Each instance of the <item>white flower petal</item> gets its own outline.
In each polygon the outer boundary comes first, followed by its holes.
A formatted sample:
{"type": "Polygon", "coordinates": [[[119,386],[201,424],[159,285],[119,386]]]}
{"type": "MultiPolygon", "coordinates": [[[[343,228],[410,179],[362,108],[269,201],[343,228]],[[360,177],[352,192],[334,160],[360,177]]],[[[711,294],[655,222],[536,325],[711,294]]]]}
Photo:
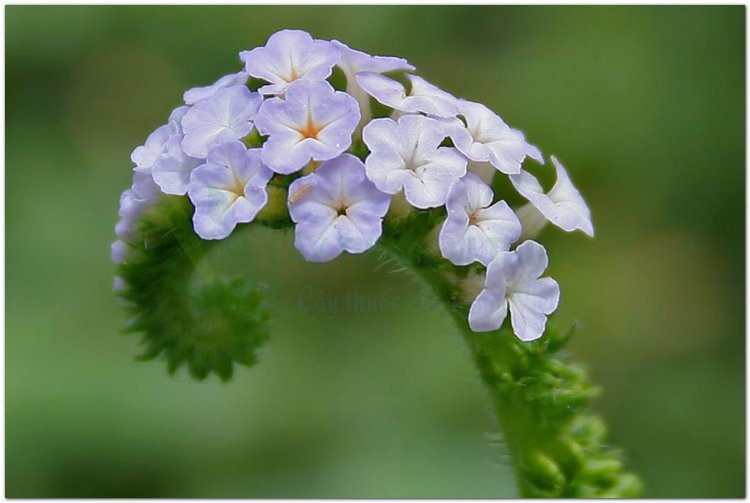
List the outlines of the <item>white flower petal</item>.
{"type": "Polygon", "coordinates": [[[557,172],[557,181],[549,193],[545,194],[542,186],[534,176],[527,172],[522,170],[519,174],[510,176],[511,181],[518,192],[526,198],[551,222],[562,229],[569,232],[579,229],[588,235],[593,236],[594,232],[589,209],[579,192],[573,185],[565,169],[553,155],[552,160],[557,172]]]}
{"type": "Polygon", "coordinates": [[[510,127],[496,114],[484,105],[464,100],[458,100],[458,111],[466,119],[466,127],[461,127],[456,124],[451,129],[451,136],[457,148],[472,161],[479,162],[490,162],[498,171],[508,174],[520,173],[521,165],[527,155],[534,158],[540,157],[538,150],[526,142],[523,133],[510,127]]]}
{"type": "Polygon", "coordinates": [[[492,290],[485,289],[481,292],[471,305],[469,312],[468,319],[470,328],[476,332],[484,332],[496,330],[502,326],[507,314],[507,304],[504,289],[499,288],[492,290]]]}
{"type": "Polygon", "coordinates": [[[244,85],[247,83],[249,76],[246,72],[242,71],[237,73],[226,75],[222,77],[212,84],[204,87],[197,87],[187,90],[183,95],[183,99],[187,105],[192,105],[210,98],[214,96],[219,90],[238,85],[244,85]]]}
{"type": "Polygon", "coordinates": [[[200,159],[196,159],[183,153],[180,147],[179,137],[175,136],[170,140],[167,152],[159,156],[155,161],[152,170],[152,174],[154,181],[161,189],[165,194],[182,195],[186,194],[188,188],[191,171],[204,162],[200,159]]]}
{"type": "Polygon", "coordinates": [[[454,117],[458,112],[455,97],[415,75],[407,75],[413,87],[407,94],[404,86],[398,81],[374,72],[361,72],[356,75],[356,79],[359,85],[379,102],[396,110],[407,113],[415,113],[420,112],[440,117],[454,117]]]}

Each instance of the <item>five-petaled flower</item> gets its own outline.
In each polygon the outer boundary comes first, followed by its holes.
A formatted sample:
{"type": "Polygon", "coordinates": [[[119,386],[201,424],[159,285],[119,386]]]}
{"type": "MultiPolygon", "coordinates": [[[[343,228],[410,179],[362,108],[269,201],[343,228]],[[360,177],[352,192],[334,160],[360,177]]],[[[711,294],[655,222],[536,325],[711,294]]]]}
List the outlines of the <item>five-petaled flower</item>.
{"type": "Polygon", "coordinates": [[[214,146],[233,140],[238,140],[246,136],[252,131],[253,121],[260,105],[262,98],[260,94],[252,92],[244,85],[237,85],[217,91],[212,97],[199,102],[190,108],[185,114],[181,122],[184,133],[184,137],[181,142],[182,149],[187,155],[198,158],[206,158],[208,151],[214,146]]]}
{"type": "Polygon", "coordinates": [[[369,71],[356,74],[356,80],[362,88],[379,102],[398,111],[406,113],[416,113],[420,112],[439,117],[453,117],[457,115],[458,109],[455,97],[415,75],[406,75],[412,87],[408,93],[403,84],[395,80],[375,72],[369,71]]]}
{"type": "Polygon", "coordinates": [[[346,92],[354,97],[359,103],[363,120],[370,120],[370,95],[363,90],[357,80],[357,75],[363,72],[368,72],[380,74],[388,72],[401,71],[412,71],[416,69],[404,59],[395,57],[383,56],[375,56],[356,50],[337,40],[330,42],[340,51],[340,59],[336,65],[343,71],[346,78],[346,92]]]}
{"type": "Polygon", "coordinates": [[[477,162],[488,162],[499,171],[506,174],[516,174],[520,172],[522,163],[527,155],[543,163],[543,159],[539,150],[527,143],[522,132],[511,128],[496,114],[484,105],[464,100],[457,100],[460,115],[464,118],[465,124],[459,119],[454,120],[450,129],[450,135],[457,149],[470,159],[477,162]]]}
{"type": "Polygon", "coordinates": [[[493,195],[492,189],[477,176],[468,172],[463,178],[453,184],[446,201],[447,217],[442,227],[439,237],[439,245],[442,255],[456,265],[465,265],[477,261],[487,266],[500,252],[508,250],[511,244],[519,238],[521,233],[521,224],[506,202],[502,200],[492,205],[493,195]]]}
{"type": "Polygon", "coordinates": [[[390,200],[389,196],[380,191],[366,178],[364,166],[358,158],[350,154],[343,155],[324,163],[313,173],[294,181],[289,188],[289,213],[295,224],[295,246],[307,260],[317,262],[331,261],[344,251],[351,253],[361,253],[371,248],[382,234],[382,220],[388,209],[390,200]]]}
{"type": "Polygon", "coordinates": [[[569,232],[579,229],[588,235],[593,237],[594,233],[590,211],[580,193],[572,183],[565,169],[554,156],[550,156],[556,171],[557,179],[551,190],[545,194],[543,188],[536,178],[526,171],[522,171],[517,175],[512,175],[510,179],[516,190],[529,200],[549,221],[564,230],[569,232]]]}
{"type": "Polygon", "coordinates": [[[182,119],[189,109],[189,106],[181,106],[172,112],[169,123],[172,127],[170,136],[165,145],[164,151],[156,158],[151,169],[151,175],[154,181],[165,194],[183,195],[187,192],[187,188],[191,171],[203,161],[188,155],[181,149],[181,144],[184,134],[181,123],[182,119]]]}
{"type": "Polygon", "coordinates": [[[196,168],[191,174],[188,194],[195,207],[193,219],[196,233],[203,239],[223,239],[231,233],[238,223],[251,222],[268,201],[266,186],[273,174],[261,161],[261,149],[247,149],[241,141],[231,141],[212,148],[208,153],[206,163],[196,168]]]}
{"type": "Polygon", "coordinates": [[[259,93],[266,95],[279,95],[284,94],[287,86],[294,81],[305,79],[320,81],[324,80],[331,75],[332,69],[339,59],[339,51],[330,41],[314,40],[307,32],[296,30],[282,30],[272,35],[264,46],[240,53],[240,57],[244,62],[247,73],[271,83],[260,88],[259,93]]]}
{"type": "Polygon", "coordinates": [[[403,115],[396,122],[388,118],[376,119],[369,123],[363,130],[363,140],[372,152],[365,160],[367,176],[380,190],[389,194],[395,194],[403,189],[407,202],[418,208],[429,208],[443,205],[451,185],[466,173],[467,160],[453,148],[440,145],[446,137],[446,132],[443,124],[435,119],[419,115],[403,115]]]}
{"type": "Polygon", "coordinates": [[[555,280],[549,277],[539,278],[547,267],[548,261],[544,247],[535,241],[526,241],[511,252],[501,252],[487,267],[484,289],[479,294],[471,305],[468,318],[471,329],[476,332],[492,331],[501,328],[509,309],[512,328],[517,337],[524,341],[535,340],[543,335],[548,315],[556,310],[559,300],[559,286],[555,280]]]}
{"type": "Polygon", "coordinates": [[[360,114],[356,100],[344,92],[335,91],[331,85],[324,81],[301,80],[288,86],[284,98],[271,98],[264,101],[254,121],[259,133],[270,136],[263,145],[263,161],[274,171],[281,174],[288,174],[298,171],[310,161],[325,161],[337,157],[351,145],[353,132],[359,122],[360,114]]]}

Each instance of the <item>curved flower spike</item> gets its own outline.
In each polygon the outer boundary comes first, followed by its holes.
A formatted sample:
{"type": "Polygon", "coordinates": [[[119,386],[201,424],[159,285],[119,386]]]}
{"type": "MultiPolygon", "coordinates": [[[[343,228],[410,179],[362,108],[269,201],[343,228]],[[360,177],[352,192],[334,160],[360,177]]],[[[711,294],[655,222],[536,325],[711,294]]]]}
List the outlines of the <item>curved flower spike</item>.
{"type": "Polygon", "coordinates": [[[206,163],[196,168],[191,174],[188,194],[195,207],[193,219],[195,232],[203,239],[223,239],[232,233],[237,224],[251,222],[267,202],[266,186],[274,173],[261,163],[261,149],[246,149],[241,141],[231,141],[215,147],[209,151],[206,163]]]}
{"type": "Polygon", "coordinates": [[[500,172],[508,174],[518,174],[521,170],[521,165],[527,155],[543,164],[543,157],[537,148],[527,143],[522,132],[511,128],[496,114],[484,105],[464,100],[458,100],[459,113],[465,118],[466,126],[459,120],[454,121],[450,130],[450,135],[457,149],[473,161],[480,162],[488,162],[500,172]]]}
{"type": "Polygon", "coordinates": [[[443,205],[451,185],[466,173],[467,160],[452,148],[439,146],[446,136],[443,124],[436,120],[419,115],[403,115],[396,122],[387,118],[375,119],[363,129],[363,138],[371,153],[365,160],[367,176],[380,190],[389,194],[395,194],[403,189],[407,201],[415,207],[424,209],[443,205]]]}
{"type": "Polygon", "coordinates": [[[356,80],[362,88],[379,102],[396,110],[407,113],[416,113],[420,112],[439,117],[456,117],[458,110],[455,97],[415,75],[406,75],[412,85],[408,95],[404,86],[398,81],[374,72],[361,72],[356,75],[356,80]]]}
{"type": "Polygon", "coordinates": [[[182,150],[188,155],[198,158],[206,158],[208,152],[212,147],[228,141],[241,139],[249,134],[253,126],[253,121],[262,100],[260,94],[252,92],[244,85],[238,85],[217,91],[212,97],[196,104],[187,111],[181,122],[184,133],[184,137],[181,142],[182,150]]]}
{"type": "Polygon", "coordinates": [[[265,46],[241,52],[240,57],[244,62],[247,73],[253,76],[267,81],[272,84],[259,88],[260,93],[266,95],[279,95],[284,93],[287,85],[299,79],[324,80],[331,75],[332,69],[339,59],[339,50],[328,41],[315,40],[306,32],[298,30],[282,30],[272,35],[268,40],[265,46]]]}
{"type": "Polygon", "coordinates": [[[379,191],[366,177],[364,166],[360,160],[351,154],[343,154],[335,159],[325,162],[312,174],[295,180],[289,187],[289,209],[291,218],[295,223],[295,246],[307,260],[317,262],[331,261],[345,251],[352,253],[362,253],[373,246],[382,233],[382,220],[388,210],[391,197],[379,191]]]}
{"type": "Polygon", "coordinates": [[[544,331],[548,316],[557,308],[560,293],[558,283],[550,277],[539,278],[547,267],[548,261],[544,247],[535,241],[525,241],[514,252],[502,252],[488,265],[484,288],[473,302],[469,312],[469,323],[472,330],[476,332],[492,331],[500,328],[507,315],[508,308],[510,308],[512,329],[521,341],[530,341],[540,338],[544,331]]]}
{"type": "Polygon", "coordinates": [[[245,71],[240,72],[223,76],[215,82],[209,86],[197,87],[192,88],[184,92],[183,99],[187,105],[193,105],[212,97],[220,90],[231,87],[246,84],[248,80],[249,76],[245,71]]]}
{"type": "Polygon", "coordinates": [[[556,170],[557,180],[549,193],[545,194],[543,188],[537,179],[527,171],[522,171],[518,174],[510,176],[511,181],[515,188],[537,208],[550,222],[564,230],[569,232],[579,229],[589,236],[594,237],[594,231],[589,208],[579,192],[572,183],[565,169],[554,156],[550,156],[556,170]]]}
{"type": "Polygon", "coordinates": [[[281,174],[288,174],[298,171],[311,160],[323,161],[335,158],[351,145],[351,136],[359,121],[360,114],[356,100],[345,93],[335,90],[325,81],[300,80],[288,86],[285,98],[272,98],[265,101],[260,108],[255,123],[260,133],[269,137],[263,146],[263,161],[274,171],[281,174]]]}
{"type": "Polygon", "coordinates": [[[515,214],[504,200],[492,205],[493,195],[492,189],[477,176],[468,172],[464,177],[453,184],[447,196],[446,205],[448,215],[439,234],[439,245],[442,255],[456,265],[465,265],[478,261],[486,266],[502,251],[507,251],[512,243],[520,237],[521,225],[515,214]]]}

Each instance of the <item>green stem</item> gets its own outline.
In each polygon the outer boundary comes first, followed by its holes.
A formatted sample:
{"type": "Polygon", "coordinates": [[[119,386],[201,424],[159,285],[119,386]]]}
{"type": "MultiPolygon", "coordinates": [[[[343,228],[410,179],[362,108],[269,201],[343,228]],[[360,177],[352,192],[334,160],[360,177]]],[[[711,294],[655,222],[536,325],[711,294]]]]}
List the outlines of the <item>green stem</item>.
{"type": "Polygon", "coordinates": [[[582,367],[564,361],[559,351],[571,333],[559,334],[549,327],[541,341],[522,343],[506,328],[494,332],[474,333],[467,324],[470,304],[465,301],[460,282],[466,271],[452,265],[429,252],[435,247],[429,240],[435,234],[422,231],[430,225],[420,225],[419,219],[426,221],[433,220],[434,216],[421,212],[399,225],[386,226],[386,232],[378,244],[424,281],[442,301],[453,319],[470,351],[479,374],[491,396],[504,440],[510,455],[521,495],[527,497],[637,497],[641,491],[640,481],[635,475],[625,472],[619,451],[605,445],[605,425],[600,418],[587,412],[589,403],[598,393],[582,367]]]}

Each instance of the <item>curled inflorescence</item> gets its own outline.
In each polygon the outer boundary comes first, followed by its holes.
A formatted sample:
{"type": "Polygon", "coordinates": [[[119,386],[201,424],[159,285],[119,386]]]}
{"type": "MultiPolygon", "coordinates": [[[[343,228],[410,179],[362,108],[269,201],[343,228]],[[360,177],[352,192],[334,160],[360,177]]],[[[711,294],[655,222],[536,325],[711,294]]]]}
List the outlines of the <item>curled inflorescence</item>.
{"type": "Polygon", "coordinates": [[[155,130],[131,156],[135,166],[132,186],[122,194],[112,260],[118,263],[128,262],[141,217],[165,195],[187,195],[193,206],[193,231],[204,240],[226,239],[239,224],[253,221],[261,210],[273,204],[269,183],[287,189],[283,203],[295,227],[295,246],[307,261],[328,262],[344,252],[362,253],[378,243],[389,211],[417,211],[444,208],[445,217],[435,237],[440,254],[454,265],[474,267],[463,283],[471,305],[467,319],[472,330],[479,332],[499,329],[510,311],[511,327],[518,338],[527,342],[542,336],[548,316],[558,307],[559,285],[544,275],[548,258],[543,245],[530,240],[548,220],[565,231],[579,230],[594,235],[589,209],[561,164],[551,157],[558,178],[549,192],[522,165],[529,158],[543,165],[542,153],[486,106],[456,97],[411,73],[416,69],[402,58],[367,55],[337,41],[316,40],[303,31],[285,30],[272,35],[265,46],[239,53],[245,69],[218,79],[213,85],[188,90],[184,95],[185,104],[174,110],[167,123],[155,130]],[[490,185],[495,172],[501,172],[529,203],[515,211],[494,193],[490,185]],[[336,71],[345,78],[345,85],[332,85],[336,71]]]}

